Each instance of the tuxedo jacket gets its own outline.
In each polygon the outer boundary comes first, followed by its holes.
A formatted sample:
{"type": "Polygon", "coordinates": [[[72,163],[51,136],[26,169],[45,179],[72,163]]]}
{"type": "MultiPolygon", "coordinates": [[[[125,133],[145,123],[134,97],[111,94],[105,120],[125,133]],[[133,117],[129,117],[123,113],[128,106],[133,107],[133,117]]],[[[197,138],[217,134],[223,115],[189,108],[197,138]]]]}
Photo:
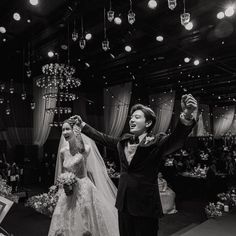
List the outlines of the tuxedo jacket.
{"type": "Polygon", "coordinates": [[[139,144],[131,162],[128,164],[124,151],[126,143],[134,136],[130,134],[125,134],[119,138],[107,135],[98,131],[87,124],[82,129],[82,133],[83,133],[95,141],[110,148],[116,149],[118,150],[120,166],[120,176],[116,201],[116,208],[120,211],[126,211],[133,216],[154,217],[158,217],[162,215],[162,210],[158,186],[157,180],[158,174],[158,169],[161,158],[181,148],[192,129],[195,123],[195,120],[191,126],[184,125],[179,121],[174,131],[169,135],[162,134],[152,135],[147,135],[139,144]]]}

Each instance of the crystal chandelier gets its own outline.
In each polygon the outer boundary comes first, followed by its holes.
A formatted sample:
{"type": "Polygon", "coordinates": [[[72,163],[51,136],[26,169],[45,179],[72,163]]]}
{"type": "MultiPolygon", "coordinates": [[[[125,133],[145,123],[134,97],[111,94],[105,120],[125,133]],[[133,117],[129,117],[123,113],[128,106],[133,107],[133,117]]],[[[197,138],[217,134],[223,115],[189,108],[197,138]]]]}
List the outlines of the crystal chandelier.
{"type": "Polygon", "coordinates": [[[59,122],[55,121],[53,122],[52,122],[48,125],[51,127],[62,127],[63,123],[64,122],[61,122],[57,121],[59,122]]]}
{"type": "Polygon", "coordinates": [[[68,101],[74,101],[76,99],[76,95],[73,93],[71,93],[67,91],[65,92],[59,92],[59,94],[58,94],[54,92],[45,93],[43,96],[43,99],[49,100],[50,99],[54,99],[58,100],[62,102],[63,101],[67,102],[68,101]]]}
{"type": "Polygon", "coordinates": [[[77,78],[73,76],[75,72],[75,68],[69,65],[65,64],[53,63],[49,63],[51,64],[47,64],[42,67],[43,76],[39,78],[36,80],[36,84],[38,87],[45,88],[61,88],[59,89],[67,88],[65,89],[72,88],[77,88],[81,85],[81,81],[77,78]]]}
{"type": "Polygon", "coordinates": [[[54,108],[47,108],[46,111],[47,113],[54,114],[71,114],[72,112],[72,108],[70,107],[56,107],[54,108]]]}

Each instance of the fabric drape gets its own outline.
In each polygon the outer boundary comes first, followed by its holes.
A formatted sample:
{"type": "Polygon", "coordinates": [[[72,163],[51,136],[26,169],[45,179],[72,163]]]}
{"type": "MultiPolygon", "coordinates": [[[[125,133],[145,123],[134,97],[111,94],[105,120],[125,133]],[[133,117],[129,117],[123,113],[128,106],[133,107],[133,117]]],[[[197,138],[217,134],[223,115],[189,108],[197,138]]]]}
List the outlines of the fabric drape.
{"type": "Polygon", "coordinates": [[[154,94],[149,96],[149,99],[151,107],[154,111],[157,116],[156,124],[155,125],[153,129],[153,133],[166,132],[167,132],[168,128],[170,124],[173,112],[174,105],[175,101],[175,91],[171,91],[171,92],[162,93],[154,94]]]}
{"type": "Polygon", "coordinates": [[[120,136],[123,130],[128,114],[129,107],[130,103],[131,95],[132,84],[130,82],[121,85],[117,85],[104,90],[104,123],[105,133],[116,137],[120,136]]]}
{"type": "Polygon", "coordinates": [[[56,98],[44,99],[43,100],[43,95],[46,93],[57,93],[57,89],[51,89],[39,88],[34,84],[34,94],[35,108],[33,116],[33,143],[34,145],[43,146],[47,139],[49,135],[50,131],[51,128],[49,124],[53,121],[54,115],[54,113],[50,113],[46,112],[47,107],[48,108],[55,108],[56,106],[56,98]]]}
{"type": "Polygon", "coordinates": [[[234,117],[235,113],[235,107],[233,106],[229,106],[227,107],[217,107],[213,109],[213,116],[214,122],[213,126],[214,130],[214,135],[217,139],[218,138],[225,134],[230,128],[233,122],[234,117]]]}

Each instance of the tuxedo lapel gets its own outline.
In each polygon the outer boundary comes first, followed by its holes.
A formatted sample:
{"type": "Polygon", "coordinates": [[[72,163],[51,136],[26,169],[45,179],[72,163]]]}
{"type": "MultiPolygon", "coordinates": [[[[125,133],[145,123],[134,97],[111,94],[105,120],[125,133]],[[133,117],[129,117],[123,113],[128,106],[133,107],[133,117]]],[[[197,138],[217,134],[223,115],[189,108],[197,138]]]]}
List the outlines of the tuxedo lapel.
{"type": "Polygon", "coordinates": [[[125,163],[126,167],[130,166],[129,165],[125,154],[125,146],[129,140],[134,136],[130,134],[123,134],[125,135],[121,138],[120,143],[122,151],[121,149],[120,151],[122,154],[121,158],[120,156],[122,162],[125,163]]]}

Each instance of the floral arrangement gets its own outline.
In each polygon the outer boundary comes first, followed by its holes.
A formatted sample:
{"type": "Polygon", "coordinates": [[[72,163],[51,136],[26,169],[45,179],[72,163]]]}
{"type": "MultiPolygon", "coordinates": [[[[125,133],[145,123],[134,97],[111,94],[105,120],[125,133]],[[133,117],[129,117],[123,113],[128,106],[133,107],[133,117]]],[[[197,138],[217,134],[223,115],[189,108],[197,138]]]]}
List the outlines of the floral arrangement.
{"type": "Polygon", "coordinates": [[[108,161],[106,162],[107,168],[107,172],[110,178],[119,178],[120,174],[121,173],[116,172],[116,167],[114,162],[110,162],[108,161]]]}
{"type": "Polygon", "coordinates": [[[27,200],[25,206],[30,207],[31,207],[36,210],[36,211],[49,216],[50,217],[51,217],[53,213],[57,203],[58,199],[58,186],[52,185],[54,186],[51,186],[48,193],[44,193],[39,195],[33,196],[27,200]]]}
{"type": "Polygon", "coordinates": [[[236,193],[235,189],[232,189],[226,193],[219,193],[217,196],[222,203],[229,206],[235,206],[236,204],[236,193]]]}
{"type": "Polygon", "coordinates": [[[8,184],[7,186],[7,181],[4,179],[0,178],[0,196],[6,197],[6,198],[11,195],[12,191],[12,189],[8,184]]]}
{"type": "Polygon", "coordinates": [[[65,192],[67,196],[71,195],[73,192],[73,186],[77,181],[77,179],[74,173],[70,172],[66,172],[64,173],[63,173],[58,177],[57,182],[59,185],[63,187],[65,192]]]}
{"type": "Polygon", "coordinates": [[[8,185],[7,186],[7,181],[4,179],[0,177],[0,196],[4,197],[16,203],[18,203],[19,199],[19,197],[13,194],[12,193],[12,187],[8,185]]]}
{"type": "Polygon", "coordinates": [[[205,208],[205,212],[208,218],[213,218],[217,217],[222,216],[222,211],[219,209],[218,205],[217,205],[214,203],[209,203],[205,208]]]}
{"type": "Polygon", "coordinates": [[[216,204],[214,203],[210,203],[205,207],[205,211],[208,217],[213,217],[222,216],[222,213],[223,211],[228,212],[230,207],[235,206],[236,206],[236,191],[235,187],[233,187],[226,193],[219,193],[217,196],[219,200],[216,204]]]}

